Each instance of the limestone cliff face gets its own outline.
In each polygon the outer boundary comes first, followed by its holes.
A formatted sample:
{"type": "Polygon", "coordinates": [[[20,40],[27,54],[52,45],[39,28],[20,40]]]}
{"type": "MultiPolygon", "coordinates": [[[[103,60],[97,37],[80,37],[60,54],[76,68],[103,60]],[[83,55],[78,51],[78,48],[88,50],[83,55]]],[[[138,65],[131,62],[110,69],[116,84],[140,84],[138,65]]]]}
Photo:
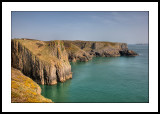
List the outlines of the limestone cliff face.
{"type": "Polygon", "coordinates": [[[62,41],[53,41],[47,42],[35,40],[19,39],[13,39],[11,42],[11,63],[12,67],[16,68],[23,72],[23,73],[31,78],[36,82],[40,84],[44,84],[51,85],[55,84],[58,82],[63,82],[67,80],[68,79],[72,78],[71,68],[70,64],[68,60],[68,55],[65,49],[64,45],[62,41]]]}
{"type": "Polygon", "coordinates": [[[71,57],[71,59],[76,61],[78,57],[89,58],[90,59],[85,59],[88,60],[92,59],[93,56],[109,57],[122,56],[134,56],[138,55],[137,53],[131,50],[128,50],[128,47],[126,43],[119,43],[107,42],[85,41],[64,41],[65,47],[67,47],[67,49],[66,49],[68,53],[71,53],[69,57],[70,59],[71,57]],[[82,56],[79,57],[79,54],[80,55],[88,55],[86,56],[82,56]],[[73,47],[78,47],[78,49],[77,49],[73,47]],[[78,53],[78,55],[77,55],[74,53],[78,53]],[[68,46],[71,45],[73,46],[68,46]]]}
{"type": "Polygon", "coordinates": [[[81,61],[85,61],[85,62],[92,59],[92,56],[90,54],[83,50],[82,49],[80,46],[76,45],[75,45],[73,41],[63,41],[64,43],[64,45],[68,54],[69,61],[74,62],[78,61],[76,60],[81,61]]]}
{"type": "Polygon", "coordinates": [[[138,55],[137,53],[131,50],[128,50],[127,44],[125,43],[102,42],[90,41],[57,41],[59,40],[53,41],[43,41],[27,39],[12,39],[11,42],[11,63],[12,67],[18,69],[31,78],[36,82],[40,84],[44,84],[51,85],[55,84],[58,82],[63,82],[67,80],[68,79],[72,78],[71,67],[69,61],[75,62],[78,61],[87,61],[92,59],[92,57],[98,57],[96,56],[104,57],[125,56],[134,56],[138,55]]]}

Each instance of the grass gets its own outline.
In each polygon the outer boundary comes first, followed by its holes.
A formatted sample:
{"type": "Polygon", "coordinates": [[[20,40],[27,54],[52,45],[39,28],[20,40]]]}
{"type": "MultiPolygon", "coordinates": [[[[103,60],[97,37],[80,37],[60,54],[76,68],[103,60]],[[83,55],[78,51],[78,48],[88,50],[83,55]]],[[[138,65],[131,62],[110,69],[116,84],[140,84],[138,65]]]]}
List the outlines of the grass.
{"type": "MultiPolygon", "coordinates": [[[[11,40],[17,44],[18,43],[23,47],[21,48],[25,48],[32,56],[32,59],[35,60],[35,57],[42,62],[44,63],[42,64],[51,65],[51,64],[55,65],[57,62],[65,60],[66,61],[64,62],[69,64],[69,62],[67,62],[68,56],[67,57],[67,52],[65,51],[64,42],[59,40],[49,41],[29,40],[31,39],[13,39],[11,40]]],[[[19,52],[21,53],[17,53],[21,56],[22,55],[22,51],[19,52]]],[[[19,49],[18,46],[17,48],[19,49]]]]}
{"type": "Polygon", "coordinates": [[[82,50],[77,46],[73,44],[72,43],[67,41],[66,43],[65,41],[65,48],[68,53],[70,53],[74,54],[82,50]]]}
{"type": "Polygon", "coordinates": [[[62,53],[64,50],[64,42],[62,41],[60,43],[62,53]]]}
{"type": "Polygon", "coordinates": [[[14,102],[19,103],[39,103],[44,102],[49,103],[53,101],[51,100],[46,98],[41,95],[41,90],[40,86],[31,79],[28,77],[22,74],[19,70],[12,68],[11,69],[11,102],[14,103],[14,102]]]}
{"type": "Polygon", "coordinates": [[[107,48],[119,48],[119,44],[120,44],[122,43],[112,42],[107,42],[103,41],[105,42],[99,41],[64,41],[65,43],[65,48],[69,50],[67,51],[72,50],[70,51],[74,52],[79,50],[75,50],[78,48],[75,48],[75,46],[81,49],[81,46],[82,48],[85,44],[85,47],[81,50],[87,51],[85,52],[89,52],[93,49],[92,48],[93,43],[97,43],[99,45],[100,49],[107,48]]]}
{"type": "Polygon", "coordinates": [[[110,42],[104,42],[104,46],[115,46],[117,44],[110,42]]]}
{"type": "Polygon", "coordinates": [[[55,41],[47,42],[36,40],[26,40],[18,39],[14,39],[14,41],[17,41],[24,47],[28,50],[29,50],[33,57],[37,56],[39,59],[45,62],[50,64],[51,63],[55,63],[53,62],[57,61],[57,57],[56,57],[52,55],[51,56],[51,51],[54,49],[50,47],[53,47],[51,46],[48,44],[52,44],[54,48],[55,44],[56,46],[59,42],[60,41],[55,41]]]}
{"type": "Polygon", "coordinates": [[[36,43],[38,46],[38,48],[42,47],[44,45],[41,43],[36,43]]]}

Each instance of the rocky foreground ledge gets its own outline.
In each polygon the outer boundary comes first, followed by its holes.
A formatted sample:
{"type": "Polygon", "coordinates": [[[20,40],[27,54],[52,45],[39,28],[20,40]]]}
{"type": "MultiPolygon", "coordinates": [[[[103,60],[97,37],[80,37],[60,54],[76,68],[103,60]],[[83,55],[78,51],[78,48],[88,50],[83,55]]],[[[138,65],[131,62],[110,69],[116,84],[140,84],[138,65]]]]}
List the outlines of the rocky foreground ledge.
{"type": "Polygon", "coordinates": [[[88,61],[92,59],[94,57],[100,56],[101,57],[106,57],[127,56],[137,56],[138,54],[132,50],[128,50],[127,44],[125,43],[102,42],[90,41],[62,41],[58,40],[52,41],[43,41],[27,39],[12,39],[11,42],[11,66],[19,70],[24,74],[34,80],[36,83],[40,84],[53,85],[58,83],[56,82],[63,82],[67,80],[72,78],[71,66],[69,62],[84,61],[88,61]]]}

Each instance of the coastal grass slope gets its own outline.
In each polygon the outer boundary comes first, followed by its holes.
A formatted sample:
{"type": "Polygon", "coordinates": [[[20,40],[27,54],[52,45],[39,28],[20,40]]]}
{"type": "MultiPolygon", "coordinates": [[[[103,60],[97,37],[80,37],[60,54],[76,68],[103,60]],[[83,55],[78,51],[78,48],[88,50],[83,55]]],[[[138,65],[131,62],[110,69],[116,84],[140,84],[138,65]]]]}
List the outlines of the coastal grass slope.
{"type": "Polygon", "coordinates": [[[14,103],[41,103],[43,102],[48,103],[52,103],[52,100],[46,98],[41,95],[41,89],[39,85],[31,79],[28,77],[22,74],[22,72],[14,68],[11,68],[11,102],[14,103]]]}

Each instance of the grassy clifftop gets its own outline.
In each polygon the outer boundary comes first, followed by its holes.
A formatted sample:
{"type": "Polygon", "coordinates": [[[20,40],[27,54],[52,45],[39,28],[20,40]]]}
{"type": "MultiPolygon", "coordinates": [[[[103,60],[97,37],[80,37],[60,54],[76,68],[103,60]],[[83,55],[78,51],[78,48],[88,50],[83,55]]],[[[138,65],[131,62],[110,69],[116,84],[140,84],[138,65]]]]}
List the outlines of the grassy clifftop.
{"type": "Polygon", "coordinates": [[[21,71],[27,76],[28,76],[34,80],[36,82],[40,84],[54,85],[55,84],[58,82],[63,82],[67,80],[68,79],[72,78],[71,69],[70,63],[69,63],[68,59],[68,55],[66,51],[64,46],[63,41],[55,40],[57,41],[44,41],[25,39],[12,39],[11,44],[12,50],[11,55],[11,59],[12,67],[13,67],[20,70],[21,71]]]}
{"type": "Polygon", "coordinates": [[[66,42],[71,43],[77,46],[82,49],[86,50],[87,49],[91,49],[89,50],[94,49],[99,49],[102,48],[100,49],[105,48],[120,48],[120,47],[122,44],[127,45],[126,43],[111,42],[101,41],[83,41],[77,40],[75,41],[63,41],[66,42]]]}
{"type": "Polygon", "coordinates": [[[22,73],[31,78],[36,82],[39,84],[43,84],[52,85],[57,84],[57,82],[63,82],[67,80],[72,78],[71,66],[69,62],[70,61],[74,62],[79,61],[85,61],[85,62],[92,59],[92,57],[98,57],[96,56],[105,57],[127,56],[135,56],[137,55],[134,51],[128,50],[127,44],[125,43],[106,42],[92,41],[78,41],[80,40],[72,41],[61,40],[48,41],[44,41],[28,39],[12,39],[11,42],[11,63],[14,68],[18,69],[23,72],[22,73]]]}
{"type": "Polygon", "coordinates": [[[78,40],[74,41],[65,40],[63,41],[67,52],[69,55],[69,60],[74,62],[78,60],[81,61],[87,61],[92,59],[92,57],[97,56],[110,57],[121,56],[122,54],[124,55],[125,53],[129,53],[127,52],[128,48],[126,43],[109,42],[95,41],[82,41],[78,40]],[[120,52],[121,52],[122,52],[121,54],[120,52]],[[124,54],[123,53],[123,51],[124,53],[124,54]]]}
{"type": "Polygon", "coordinates": [[[68,54],[69,61],[76,62],[77,60],[82,61],[87,61],[92,59],[92,57],[88,54],[90,53],[88,53],[82,49],[81,50],[81,46],[80,45],[76,45],[72,42],[74,41],[63,41],[64,43],[65,48],[68,54]]]}
{"type": "Polygon", "coordinates": [[[12,102],[52,102],[51,100],[47,99],[40,95],[41,91],[41,88],[36,83],[40,84],[51,85],[57,84],[57,82],[63,82],[67,80],[72,78],[71,66],[69,62],[70,61],[74,62],[79,61],[85,61],[85,62],[92,59],[92,57],[98,57],[96,56],[104,57],[127,56],[138,56],[136,55],[138,54],[131,50],[128,50],[127,44],[125,43],[102,42],[90,41],[62,41],[58,40],[52,41],[43,41],[28,39],[12,39],[11,42],[11,56],[12,76],[12,92],[11,90],[12,96],[12,102]]]}
{"type": "Polygon", "coordinates": [[[22,74],[19,70],[12,68],[11,69],[11,102],[14,103],[14,102],[19,103],[23,102],[24,103],[39,103],[43,102],[50,103],[53,101],[51,100],[46,98],[41,95],[41,90],[40,86],[33,81],[33,80],[26,76],[22,74]]]}
{"type": "Polygon", "coordinates": [[[37,56],[39,59],[44,61],[47,62],[51,63],[56,61],[58,60],[56,56],[56,53],[53,52],[57,50],[54,50],[52,47],[58,46],[56,47],[61,47],[60,45],[61,41],[54,41],[46,42],[38,40],[24,39],[15,39],[12,41],[18,42],[23,46],[29,50],[32,54],[33,55],[37,56]]]}

